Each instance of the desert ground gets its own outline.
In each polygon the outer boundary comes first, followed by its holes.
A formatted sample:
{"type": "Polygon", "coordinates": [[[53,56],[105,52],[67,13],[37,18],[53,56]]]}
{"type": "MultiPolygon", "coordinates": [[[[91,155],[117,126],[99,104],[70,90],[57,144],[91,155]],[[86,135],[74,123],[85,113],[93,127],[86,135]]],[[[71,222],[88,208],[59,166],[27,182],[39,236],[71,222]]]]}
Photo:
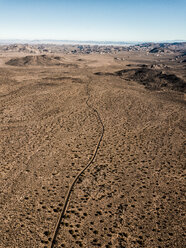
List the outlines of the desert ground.
{"type": "Polygon", "coordinates": [[[161,45],[147,44],[129,47],[37,45],[0,45],[0,52],[0,175],[0,189],[1,193],[0,204],[0,248],[42,248],[59,247],[74,248],[79,247],[90,248],[94,247],[111,248],[136,248],[140,247],[153,248],[185,248],[184,230],[185,226],[184,212],[185,189],[184,185],[185,153],[184,147],[185,143],[186,43],[181,44],[161,45]]]}

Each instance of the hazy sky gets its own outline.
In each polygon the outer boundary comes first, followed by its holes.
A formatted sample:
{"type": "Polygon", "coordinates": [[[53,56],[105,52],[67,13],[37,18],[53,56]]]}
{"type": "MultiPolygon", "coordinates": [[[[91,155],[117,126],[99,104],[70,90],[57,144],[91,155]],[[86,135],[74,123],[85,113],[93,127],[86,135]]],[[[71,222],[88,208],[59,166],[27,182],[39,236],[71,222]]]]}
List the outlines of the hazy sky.
{"type": "Polygon", "coordinates": [[[177,40],[186,40],[186,0],[0,0],[0,39],[52,39],[85,40],[140,41],[177,40]]]}

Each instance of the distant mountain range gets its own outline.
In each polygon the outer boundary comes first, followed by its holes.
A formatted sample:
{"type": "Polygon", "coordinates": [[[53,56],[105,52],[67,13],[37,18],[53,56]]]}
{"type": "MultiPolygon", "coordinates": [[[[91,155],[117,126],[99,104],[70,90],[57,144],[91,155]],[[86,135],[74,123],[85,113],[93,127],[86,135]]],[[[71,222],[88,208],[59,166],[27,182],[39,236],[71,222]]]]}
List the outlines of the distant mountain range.
{"type": "Polygon", "coordinates": [[[57,45],[66,44],[80,44],[99,45],[113,45],[128,46],[140,44],[147,43],[169,43],[182,42],[186,42],[186,41],[182,40],[161,41],[156,42],[134,41],[94,41],[90,40],[86,41],[72,40],[52,40],[48,39],[44,40],[30,40],[12,39],[0,39],[0,44],[22,44],[59,44],[57,45]]]}

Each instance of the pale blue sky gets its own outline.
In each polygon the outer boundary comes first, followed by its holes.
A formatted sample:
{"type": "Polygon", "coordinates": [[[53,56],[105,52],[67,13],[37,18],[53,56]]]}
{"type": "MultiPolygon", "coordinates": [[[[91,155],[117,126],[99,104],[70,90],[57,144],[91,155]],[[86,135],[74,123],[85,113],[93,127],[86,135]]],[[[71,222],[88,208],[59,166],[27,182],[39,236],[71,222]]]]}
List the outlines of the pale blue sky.
{"type": "Polygon", "coordinates": [[[130,41],[142,41],[177,40],[186,40],[186,0],[0,0],[0,39],[51,39],[74,40],[91,40],[130,41]]]}

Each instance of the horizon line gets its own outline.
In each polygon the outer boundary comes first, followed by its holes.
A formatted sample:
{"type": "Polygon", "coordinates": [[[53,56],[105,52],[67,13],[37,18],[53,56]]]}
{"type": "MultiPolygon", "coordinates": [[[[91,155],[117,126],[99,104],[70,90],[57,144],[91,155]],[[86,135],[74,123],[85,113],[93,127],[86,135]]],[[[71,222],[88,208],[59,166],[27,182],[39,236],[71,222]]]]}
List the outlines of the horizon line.
{"type": "Polygon", "coordinates": [[[28,42],[36,42],[40,41],[49,42],[71,42],[88,43],[107,43],[111,43],[115,44],[120,43],[128,44],[133,43],[167,43],[182,42],[186,42],[186,40],[181,39],[161,40],[128,40],[130,41],[120,40],[116,41],[112,40],[85,40],[67,39],[32,39],[26,39],[12,38],[8,39],[10,38],[6,39],[0,39],[0,42],[13,42],[17,41],[28,42]]]}

